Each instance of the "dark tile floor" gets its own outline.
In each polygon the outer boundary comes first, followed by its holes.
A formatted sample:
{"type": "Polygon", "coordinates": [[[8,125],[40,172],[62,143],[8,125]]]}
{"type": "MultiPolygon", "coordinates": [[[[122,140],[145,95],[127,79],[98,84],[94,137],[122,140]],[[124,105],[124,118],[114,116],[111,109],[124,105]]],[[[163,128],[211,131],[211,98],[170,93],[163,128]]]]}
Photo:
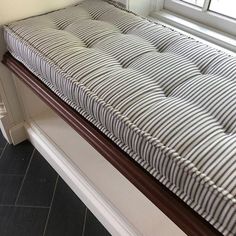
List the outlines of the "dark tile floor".
{"type": "Polygon", "coordinates": [[[74,193],[70,189],[33,146],[27,141],[15,146],[7,144],[0,133],[0,225],[0,236],[106,236],[110,234],[107,231],[74,193]]]}

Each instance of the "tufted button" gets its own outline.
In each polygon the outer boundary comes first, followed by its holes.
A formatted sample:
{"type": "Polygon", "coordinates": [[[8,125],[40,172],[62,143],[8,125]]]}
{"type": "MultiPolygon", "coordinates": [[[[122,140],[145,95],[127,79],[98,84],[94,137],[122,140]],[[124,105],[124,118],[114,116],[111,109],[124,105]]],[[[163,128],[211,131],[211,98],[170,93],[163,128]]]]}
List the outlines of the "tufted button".
{"type": "Polygon", "coordinates": [[[137,70],[147,75],[152,78],[155,82],[161,86],[167,96],[177,87],[181,84],[190,79],[201,74],[197,67],[192,63],[184,58],[174,54],[166,53],[151,52],[143,55],[138,58],[131,63],[129,67],[137,70]]]}
{"type": "Polygon", "coordinates": [[[91,46],[99,41],[103,40],[103,39],[112,35],[120,33],[120,31],[117,27],[112,24],[103,21],[95,20],[79,20],[74,22],[64,29],[74,35],[75,35],[86,43],[87,47],[91,47],[91,46]]]}
{"type": "Polygon", "coordinates": [[[40,51],[52,59],[53,59],[55,55],[59,54],[63,54],[61,53],[68,48],[73,47],[84,47],[85,45],[80,39],[71,34],[67,32],[48,28],[50,29],[43,29],[39,31],[32,32],[32,34],[28,34],[26,38],[27,38],[28,42],[35,45],[40,51]]]}
{"type": "Polygon", "coordinates": [[[88,87],[102,99],[103,99],[110,104],[112,104],[115,108],[119,107],[122,111],[123,104],[131,102],[132,104],[132,99],[138,97],[138,94],[143,93],[142,88],[146,88],[146,92],[151,91],[158,94],[159,98],[165,98],[162,89],[158,85],[153,82],[151,78],[148,78],[135,70],[129,69],[123,69],[117,70],[117,69],[112,71],[108,74],[104,74],[101,79],[97,78],[97,84],[90,84],[88,87]],[[107,87],[111,88],[107,91],[107,87]]]}
{"type": "Polygon", "coordinates": [[[136,59],[140,56],[146,53],[156,51],[155,47],[153,46],[145,40],[136,36],[132,35],[116,34],[118,35],[111,35],[93,45],[93,48],[96,48],[101,50],[111,55],[115,58],[121,63],[123,67],[127,67],[132,61],[136,59]]]}
{"type": "Polygon", "coordinates": [[[221,53],[219,52],[215,58],[211,61],[206,69],[206,73],[209,74],[218,75],[228,79],[229,80],[236,82],[236,58],[234,58],[230,56],[225,54],[226,53],[221,53]],[[224,70],[220,69],[223,68],[224,68],[224,70]]]}
{"type": "Polygon", "coordinates": [[[216,136],[220,137],[225,136],[221,125],[216,120],[211,117],[203,110],[191,103],[185,101],[179,98],[170,97],[162,100],[152,106],[149,110],[142,114],[135,120],[132,121],[143,130],[145,130],[153,136],[156,137],[168,146],[176,150],[180,155],[185,156],[193,147],[199,143],[199,141],[206,142],[216,136]],[[197,128],[201,126],[201,129],[197,128]]]}
{"type": "Polygon", "coordinates": [[[132,29],[128,31],[129,34],[133,34],[145,39],[151,43],[156,47],[158,51],[162,52],[166,51],[164,50],[177,39],[181,40],[187,38],[187,36],[181,34],[168,28],[161,25],[150,22],[145,22],[145,24],[139,26],[132,29]]]}
{"type": "Polygon", "coordinates": [[[143,19],[132,14],[130,14],[126,12],[120,11],[120,10],[115,8],[111,11],[106,12],[99,17],[98,18],[99,20],[106,21],[113,24],[119,28],[123,33],[126,33],[132,29],[141,25],[144,25],[145,23],[143,19]]]}
{"type": "Polygon", "coordinates": [[[190,38],[181,38],[179,37],[172,41],[170,45],[169,46],[165,48],[164,52],[168,52],[183,56],[184,57],[195,63],[202,73],[206,73],[207,68],[211,62],[216,56],[217,58],[217,50],[210,47],[209,46],[190,38]]]}
{"type": "Polygon", "coordinates": [[[226,79],[217,76],[209,75],[202,75],[194,78],[182,84],[173,91],[169,96],[179,97],[183,99],[187,100],[199,106],[207,111],[211,115],[217,119],[223,126],[226,132],[232,133],[230,132],[236,133],[236,84],[226,79]]]}
{"type": "Polygon", "coordinates": [[[72,23],[79,20],[84,20],[91,19],[91,17],[89,13],[84,9],[78,6],[74,7],[71,7],[57,11],[54,12],[50,14],[48,14],[48,17],[57,25],[58,29],[62,29],[62,30],[72,23]]]}
{"type": "Polygon", "coordinates": [[[53,29],[57,29],[57,25],[53,21],[51,18],[46,15],[42,15],[44,16],[35,17],[11,23],[11,27],[15,32],[19,32],[21,34],[25,35],[26,32],[24,31],[28,31],[29,34],[31,30],[38,30],[50,28],[53,29]]]}
{"type": "Polygon", "coordinates": [[[87,0],[88,1],[83,1],[77,5],[87,10],[92,17],[93,19],[97,19],[102,15],[110,11],[112,11],[116,9],[114,6],[105,2],[101,1],[87,0]]]}
{"type": "Polygon", "coordinates": [[[88,85],[93,82],[93,81],[101,72],[101,76],[110,70],[121,69],[121,67],[119,63],[111,57],[105,53],[101,52],[98,51],[94,49],[82,48],[78,50],[77,48],[72,48],[69,53],[61,56],[65,60],[61,62],[60,67],[71,77],[76,81],[77,81],[86,85],[88,85]],[[101,63],[96,63],[99,61],[101,63]],[[73,56],[69,56],[69,54],[71,55],[73,56]]]}

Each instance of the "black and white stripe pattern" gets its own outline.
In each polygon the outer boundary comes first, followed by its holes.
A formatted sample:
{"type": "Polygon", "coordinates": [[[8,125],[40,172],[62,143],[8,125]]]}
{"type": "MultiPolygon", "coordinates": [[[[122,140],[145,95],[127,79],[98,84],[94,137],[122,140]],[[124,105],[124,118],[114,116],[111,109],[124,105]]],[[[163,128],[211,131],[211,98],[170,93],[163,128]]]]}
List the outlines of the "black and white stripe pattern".
{"type": "Polygon", "coordinates": [[[223,234],[232,236],[236,234],[236,197],[236,76],[236,59],[161,25],[153,23],[127,12],[121,10],[106,2],[87,0],[75,6],[38,17],[13,23],[5,27],[5,35],[9,50],[12,54],[34,73],[57,94],[70,105],[94,124],[141,165],[206,219],[223,234]]]}

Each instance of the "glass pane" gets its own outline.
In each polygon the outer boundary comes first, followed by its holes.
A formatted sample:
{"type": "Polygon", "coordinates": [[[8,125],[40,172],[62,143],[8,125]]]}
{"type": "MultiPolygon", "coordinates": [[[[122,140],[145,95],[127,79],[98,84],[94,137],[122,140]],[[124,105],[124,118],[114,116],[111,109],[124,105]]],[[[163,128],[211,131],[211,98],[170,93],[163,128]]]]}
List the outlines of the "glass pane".
{"type": "Polygon", "coordinates": [[[204,3],[204,0],[180,0],[183,2],[189,3],[193,5],[200,6],[198,7],[203,7],[204,3]]]}
{"type": "Polygon", "coordinates": [[[210,9],[212,11],[228,16],[236,19],[236,0],[211,0],[210,9]]]}

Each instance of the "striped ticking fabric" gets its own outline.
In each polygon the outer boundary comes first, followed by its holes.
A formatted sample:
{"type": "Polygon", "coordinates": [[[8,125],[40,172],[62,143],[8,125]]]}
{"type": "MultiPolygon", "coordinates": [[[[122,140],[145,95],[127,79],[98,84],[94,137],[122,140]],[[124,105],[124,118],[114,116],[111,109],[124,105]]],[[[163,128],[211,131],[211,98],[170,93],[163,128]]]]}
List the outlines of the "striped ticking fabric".
{"type": "Polygon", "coordinates": [[[162,25],[154,23],[128,12],[122,10],[107,2],[98,0],[86,0],[75,6],[44,15],[16,22],[5,26],[5,37],[9,51],[65,101],[95,125],[142,166],[184,201],[223,234],[231,236],[236,235],[236,59],[162,25]]]}

